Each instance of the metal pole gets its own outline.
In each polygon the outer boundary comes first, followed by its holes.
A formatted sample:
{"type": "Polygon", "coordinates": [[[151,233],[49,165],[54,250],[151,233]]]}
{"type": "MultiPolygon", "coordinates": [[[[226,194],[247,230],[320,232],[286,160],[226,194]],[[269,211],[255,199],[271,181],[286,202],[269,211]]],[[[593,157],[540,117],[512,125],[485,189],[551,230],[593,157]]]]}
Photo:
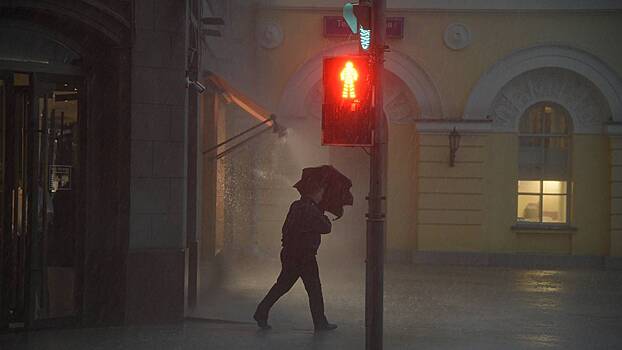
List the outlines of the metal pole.
{"type": "Polygon", "coordinates": [[[386,27],[385,16],[386,0],[373,0],[372,7],[372,39],[371,56],[374,75],[374,144],[371,150],[370,173],[369,211],[367,221],[367,250],[366,273],[366,350],[382,350],[383,346],[383,284],[385,237],[385,219],[383,202],[385,186],[387,139],[387,127],[383,109],[383,89],[382,85],[386,27]]]}
{"type": "Polygon", "coordinates": [[[208,149],[202,152],[204,154],[208,153],[215,150],[228,143],[246,134],[267,123],[272,122],[274,123],[275,116],[273,114],[270,119],[267,119],[244,131],[208,149]]]}
{"type": "Polygon", "coordinates": [[[210,158],[217,160],[222,158],[239,147],[258,136],[268,131],[272,130],[272,128],[266,128],[254,134],[234,145],[212,157],[210,158]]]}

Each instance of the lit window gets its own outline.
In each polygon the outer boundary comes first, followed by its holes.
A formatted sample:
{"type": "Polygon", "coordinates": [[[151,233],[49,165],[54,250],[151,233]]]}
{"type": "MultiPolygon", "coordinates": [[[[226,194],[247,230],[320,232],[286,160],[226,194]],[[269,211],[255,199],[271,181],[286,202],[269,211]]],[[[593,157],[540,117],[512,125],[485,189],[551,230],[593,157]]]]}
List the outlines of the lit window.
{"type": "Polygon", "coordinates": [[[532,181],[518,180],[518,207],[517,217],[519,221],[523,222],[546,223],[567,223],[567,200],[568,194],[566,181],[532,181]]]}
{"type": "Polygon", "coordinates": [[[519,171],[517,209],[517,222],[523,222],[549,224],[569,223],[569,171],[570,165],[569,157],[570,133],[571,123],[567,112],[559,105],[547,102],[537,104],[528,109],[520,122],[519,149],[519,171]]]}

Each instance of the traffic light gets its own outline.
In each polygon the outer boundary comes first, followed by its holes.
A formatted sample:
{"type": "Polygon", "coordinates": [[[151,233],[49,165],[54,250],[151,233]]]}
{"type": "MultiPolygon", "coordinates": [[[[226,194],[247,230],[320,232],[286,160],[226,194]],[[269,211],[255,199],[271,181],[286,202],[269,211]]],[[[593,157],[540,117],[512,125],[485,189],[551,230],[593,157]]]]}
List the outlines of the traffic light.
{"type": "Polygon", "coordinates": [[[372,91],[370,63],[368,56],[338,56],[323,59],[323,76],[324,98],[322,112],[322,145],[350,146],[371,146],[373,142],[372,131],[372,91]]]}
{"type": "Polygon", "coordinates": [[[353,34],[359,33],[360,49],[363,52],[367,52],[371,45],[371,4],[367,1],[361,0],[358,4],[346,3],[343,9],[343,16],[353,34]]]}

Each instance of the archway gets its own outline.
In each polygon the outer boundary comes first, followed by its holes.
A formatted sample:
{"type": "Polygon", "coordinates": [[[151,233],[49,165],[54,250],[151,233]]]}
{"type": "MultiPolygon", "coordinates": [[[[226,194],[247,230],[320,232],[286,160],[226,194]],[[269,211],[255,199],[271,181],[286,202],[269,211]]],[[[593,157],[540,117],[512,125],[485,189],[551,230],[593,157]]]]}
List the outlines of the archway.
{"type": "Polygon", "coordinates": [[[571,70],[560,68],[547,67],[532,70],[522,73],[505,84],[498,92],[491,103],[489,112],[493,119],[492,129],[496,131],[518,132],[519,118],[531,105],[544,101],[555,102],[568,110],[575,126],[574,133],[595,134],[603,132],[603,124],[613,118],[606,99],[596,85],[586,78],[571,70]]]}
{"type": "MultiPolygon", "coordinates": [[[[33,242],[29,251],[37,259],[26,259],[24,275],[29,290],[25,291],[27,310],[19,320],[11,319],[9,299],[4,293],[0,299],[0,328],[11,327],[38,328],[73,323],[121,323],[125,306],[119,296],[125,295],[125,256],[127,251],[129,192],[129,44],[129,21],[110,8],[85,1],[76,1],[69,4],[61,2],[20,1],[3,3],[0,7],[0,25],[3,29],[0,48],[0,70],[8,82],[6,91],[14,97],[17,90],[30,98],[31,104],[23,104],[33,113],[21,113],[29,119],[28,128],[39,127],[49,132],[44,133],[28,130],[24,150],[29,164],[21,182],[11,179],[11,185],[27,197],[29,231],[19,232],[33,242]],[[62,181],[41,182],[47,177],[54,178],[63,169],[62,181]],[[54,231],[56,240],[45,239],[46,229],[54,231]],[[41,218],[51,216],[53,202],[56,221],[41,218]],[[56,193],[55,199],[50,199],[50,192],[56,193]],[[53,305],[53,299],[62,301],[53,305]]],[[[3,238],[0,243],[3,255],[9,248],[8,230],[2,230],[3,238]]],[[[8,108],[5,116],[13,122],[21,122],[14,108],[8,108]]],[[[0,266],[0,275],[5,276],[6,266],[0,266]]],[[[8,219],[3,221],[4,228],[12,226],[8,219]]]]}
{"type": "MultiPolygon", "coordinates": [[[[596,57],[574,48],[558,45],[542,45],[519,50],[500,60],[485,73],[474,88],[468,100],[464,114],[466,119],[491,118],[493,135],[488,138],[488,147],[493,150],[502,149],[497,156],[488,158],[488,165],[493,169],[510,169],[490,176],[493,184],[485,195],[493,201],[515,203],[514,210],[489,207],[490,216],[504,218],[505,222],[519,222],[527,215],[518,210],[522,205],[514,181],[546,179],[560,182],[571,181],[577,186],[569,186],[564,195],[571,199],[568,205],[572,208],[563,220],[579,227],[589,226],[593,231],[581,229],[549,246],[529,249],[548,252],[560,251],[572,254],[602,254],[602,248],[607,240],[608,225],[596,215],[610,210],[610,203],[599,199],[608,197],[611,188],[606,180],[612,176],[605,133],[607,124],[620,118],[622,84],[618,75],[596,57]],[[526,157],[539,154],[540,147],[527,148],[523,142],[527,139],[520,132],[520,118],[533,106],[554,107],[566,111],[573,127],[567,142],[555,146],[545,142],[548,154],[534,161],[526,157]]],[[[538,236],[524,235],[511,235],[517,238],[518,246],[535,244],[538,236]]],[[[566,210],[553,211],[548,208],[547,221],[558,220],[566,210]]],[[[506,229],[500,225],[490,232],[506,229]]],[[[547,123],[553,123],[547,115],[547,123]]]]}
{"type": "MultiPolygon", "coordinates": [[[[574,91],[585,91],[592,90],[591,86],[595,87],[603,96],[610,110],[609,114],[614,121],[621,121],[622,115],[622,79],[604,62],[590,54],[575,48],[559,45],[540,45],[533,47],[517,50],[499,61],[486,72],[474,87],[465,107],[464,115],[466,119],[476,119],[494,115],[493,106],[504,102],[499,99],[499,92],[512,80],[523,74],[537,69],[552,68],[561,69],[557,72],[566,71],[573,72],[584,80],[574,80],[583,86],[574,91]]],[[[576,132],[583,133],[592,133],[603,130],[598,127],[594,128],[594,123],[590,126],[580,122],[576,132]]],[[[514,125],[501,126],[503,123],[497,123],[497,128],[504,130],[516,130],[514,125]]],[[[572,84],[572,79],[552,77],[564,84],[572,84]]],[[[546,89],[545,80],[539,80],[543,84],[534,83],[546,89]]],[[[529,98],[530,90],[523,95],[529,98]]],[[[550,71],[544,73],[551,75],[550,71]]]]}
{"type": "MultiPolygon", "coordinates": [[[[316,55],[305,63],[290,79],[284,90],[278,110],[279,120],[289,128],[289,134],[285,142],[275,143],[270,156],[265,155],[256,163],[260,167],[259,172],[270,176],[259,177],[256,186],[256,196],[262,200],[256,205],[256,218],[262,220],[257,233],[259,250],[270,250],[272,256],[278,248],[280,225],[290,202],[298,196],[291,187],[299,176],[301,168],[323,164],[333,164],[353,180],[354,206],[346,208],[346,215],[333,225],[333,233],[326,238],[320,253],[325,259],[350,257],[354,261],[361,261],[365,253],[365,241],[367,204],[366,199],[369,183],[369,157],[363,150],[355,148],[325,147],[321,145],[321,107],[322,90],[321,77],[323,57],[354,53],[357,49],[356,44],[348,43],[327,49],[316,55]],[[266,226],[269,221],[274,224],[266,226]]],[[[414,162],[414,120],[423,116],[439,118],[443,116],[441,103],[435,88],[428,76],[413,60],[397,52],[389,52],[386,59],[385,90],[385,110],[390,123],[390,146],[401,149],[389,153],[397,157],[389,158],[389,173],[396,175],[387,191],[399,197],[398,192],[409,194],[415,193],[411,173],[414,162]]],[[[393,235],[404,236],[413,234],[407,225],[396,225],[389,235],[389,242],[393,235]]],[[[410,206],[394,205],[396,216],[409,217],[410,206]]],[[[392,221],[389,216],[389,228],[392,221]]]]}
{"type": "MultiPolygon", "coordinates": [[[[356,43],[349,42],[328,48],[315,55],[304,63],[301,67],[289,80],[284,89],[277,109],[277,113],[285,124],[295,118],[305,117],[306,113],[305,108],[308,104],[306,100],[309,92],[314,91],[315,101],[319,98],[321,86],[320,82],[322,71],[322,61],[324,57],[355,54],[359,51],[356,43]]],[[[443,118],[444,112],[439,95],[433,82],[427,73],[411,58],[397,51],[390,51],[385,56],[385,70],[400,78],[411,93],[416,98],[419,109],[409,116],[402,116],[391,120],[392,122],[405,123],[419,117],[432,118],[443,118]]],[[[385,98],[385,105],[391,105],[391,98],[385,98]]]]}

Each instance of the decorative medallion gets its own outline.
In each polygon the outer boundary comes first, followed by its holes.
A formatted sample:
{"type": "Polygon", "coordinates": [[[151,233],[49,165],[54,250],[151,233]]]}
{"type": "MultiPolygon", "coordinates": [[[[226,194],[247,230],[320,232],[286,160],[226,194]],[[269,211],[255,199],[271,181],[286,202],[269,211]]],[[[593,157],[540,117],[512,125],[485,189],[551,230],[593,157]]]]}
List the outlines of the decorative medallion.
{"type": "Polygon", "coordinates": [[[282,31],[279,25],[273,22],[265,22],[260,24],[259,24],[256,35],[257,35],[257,40],[260,46],[266,49],[273,49],[281,45],[284,36],[282,31]]]}
{"type": "Polygon", "coordinates": [[[466,47],[470,44],[471,40],[471,35],[469,30],[464,24],[458,23],[451,23],[446,29],[444,35],[444,39],[445,45],[449,48],[453,50],[458,50],[462,49],[466,47]]]}

